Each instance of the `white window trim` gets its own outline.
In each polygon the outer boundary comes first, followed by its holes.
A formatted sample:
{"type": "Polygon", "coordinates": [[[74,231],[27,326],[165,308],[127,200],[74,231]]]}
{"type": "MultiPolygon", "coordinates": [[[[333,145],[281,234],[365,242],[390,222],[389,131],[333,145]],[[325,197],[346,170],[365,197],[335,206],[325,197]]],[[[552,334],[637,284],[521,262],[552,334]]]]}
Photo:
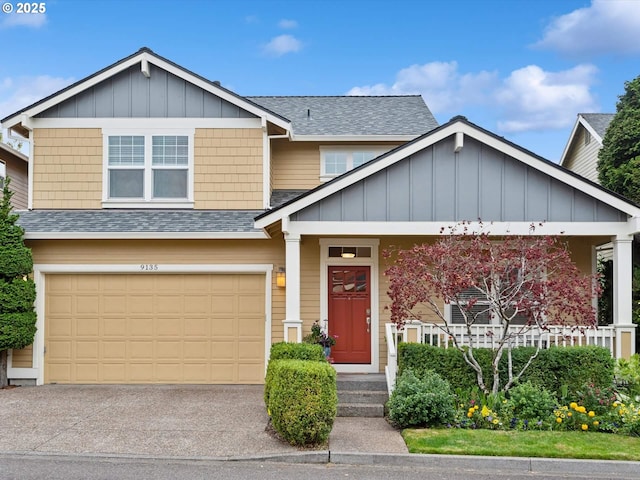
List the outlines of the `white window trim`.
{"type": "Polygon", "coordinates": [[[393,146],[352,145],[354,146],[320,146],[320,182],[326,182],[353,169],[353,155],[355,152],[372,151],[376,153],[374,158],[387,152],[393,148],[393,146]],[[345,153],[347,156],[347,162],[346,171],[340,174],[328,174],[326,171],[325,154],[329,152],[334,153],[345,153]]]}
{"type": "Polygon", "coordinates": [[[4,187],[4,183],[7,175],[6,170],[6,164],[4,161],[0,160],[0,189],[4,187]]]}
{"type": "Polygon", "coordinates": [[[103,181],[102,204],[103,208],[194,208],[194,145],[195,129],[147,128],[132,128],[130,129],[103,129],[103,181]],[[152,191],[152,155],[151,136],[188,136],[187,190],[187,199],[151,199],[152,191]],[[145,144],[144,183],[145,199],[131,199],[123,198],[113,199],[109,198],[109,136],[145,136],[145,144]]]}

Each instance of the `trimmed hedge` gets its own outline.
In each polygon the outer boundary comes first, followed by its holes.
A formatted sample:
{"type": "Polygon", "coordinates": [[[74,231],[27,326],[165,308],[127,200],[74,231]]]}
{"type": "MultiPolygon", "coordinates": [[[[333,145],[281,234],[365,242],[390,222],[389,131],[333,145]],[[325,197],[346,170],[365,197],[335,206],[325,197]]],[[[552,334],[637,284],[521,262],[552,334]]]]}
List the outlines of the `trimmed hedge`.
{"type": "Polygon", "coordinates": [[[280,342],[271,345],[270,355],[265,378],[264,397],[265,405],[268,409],[269,401],[269,397],[273,376],[273,367],[274,363],[280,360],[289,360],[293,359],[326,362],[326,358],[322,346],[317,344],[299,343],[280,342]]]}
{"type": "MultiPolygon", "coordinates": [[[[597,387],[610,387],[613,383],[615,362],[608,349],[594,346],[556,347],[541,350],[536,358],[520,379],[520,383],[529,382],[537,386],[559,394],[562,387],[566,385],[570,394],[577,392],[586,384],[593,384],[597,387]]],[[[453,389],[460,388],[466,390],[477,386],[475,373],[464,360],[462,353],[453,348],[446,349],[425,344],[401,343],[398,350],[399,375],[406,369],[412,369],[418,378],[422,377],[427,370],[433,370],[449,382],[453,389]]],[[[535,347],[517,347],[512,350],[513,371],[518,372],[535,351],[535,347]]],[[[491,349],[474,349],[474,355],[489,377],[484,380],[491,383],[491,349]]],[[[507,377],[507,357],[505,353],[500,362],[500,375],[503,382],[507,377]]]]}
{"type": "Polygon", "coordinates": [[[273,363],[272,368],[272,384],[269,397],[268,407],[273,427],[280,436],[292,445],[301,446],[309,446],[322,444],[327,441],[337,414],[337,397],[336,372],[328,362],[297,360],[280,360],[273,363]]]}
{"type": "Polygon", "coordinates": [[[29,312],[11,313],[4,313],[0,314],[0,351],[10,349],[20,349],[32,344],[36,330],[36,314],[34,310],[29,312]]]}

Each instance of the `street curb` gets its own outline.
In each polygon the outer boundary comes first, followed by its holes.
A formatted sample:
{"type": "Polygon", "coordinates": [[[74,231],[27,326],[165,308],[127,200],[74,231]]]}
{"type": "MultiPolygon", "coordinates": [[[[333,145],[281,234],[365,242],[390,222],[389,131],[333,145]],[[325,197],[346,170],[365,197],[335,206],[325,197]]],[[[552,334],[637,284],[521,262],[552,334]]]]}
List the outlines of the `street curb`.
{"type": "Polygon", "coordinates": [[[529,457],[503,457],[421,454],[398,454],[347,452],[334,452],[327,450],[319,450],[257,455],[209,457],[201,456],[186,457],[174,456],[110,454],[19,451],[8,451],[0,452],[0,456],[55,458],[70,458],[81,459],[98,458],[107,461],[123,461],[156,460],[175,462],[261,462],[307,464],[378,465],[404,467],[418,467],[437,470],[447,470],[514,473],[527,474],[531,473],[579,476],[585,478],[596,476],[610,478],[636,478],[640,469],[640,462],[633,461],[560,459],[529,457]]]}

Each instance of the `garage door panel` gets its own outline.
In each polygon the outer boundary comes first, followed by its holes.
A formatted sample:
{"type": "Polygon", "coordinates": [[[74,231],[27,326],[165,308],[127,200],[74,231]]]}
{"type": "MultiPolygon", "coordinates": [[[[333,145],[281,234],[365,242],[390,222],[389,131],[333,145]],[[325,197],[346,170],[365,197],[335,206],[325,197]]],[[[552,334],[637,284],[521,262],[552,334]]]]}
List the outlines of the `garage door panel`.
{"type": "Polygon", "coordinates": [[[101,335],[109,337],[121,337],[127,334],[127,319],[120,317],[103,317],[102,322],[101,335]]]}
{"type": "Polygon", "coordinates": [[[72,296],[67,294],[68,295],[60,294],[50,294],[47,299],[46,306],[48,311],[50,315],[56,315],[67,316],[72,315],[73,311],[72,296]]]}
{"type": "Polygon", "coordinates": [[[97,341],[86,341],[78,340],[76,343],[76,347],[75,358],[79,361],[91,360],[96,361],[99,357],[99,346],[97,341]]]}
{"type": "Polygon", "coordinates": [[[45,343],[48,349],[45,358],[45,382],[72,383],[262,383],[264,376],[264,275],[221,274],[215,275],[177,275],[73,274],[75,275],[46,275],[45,343]]]}
{"type": "Polygon", "coordinates": [[[99,318],[86,318],[78,318],[74,320],[75,328],[75,334],[79,336],[87,336],[98,337],[100,334],[100,323],[99,318]]]}

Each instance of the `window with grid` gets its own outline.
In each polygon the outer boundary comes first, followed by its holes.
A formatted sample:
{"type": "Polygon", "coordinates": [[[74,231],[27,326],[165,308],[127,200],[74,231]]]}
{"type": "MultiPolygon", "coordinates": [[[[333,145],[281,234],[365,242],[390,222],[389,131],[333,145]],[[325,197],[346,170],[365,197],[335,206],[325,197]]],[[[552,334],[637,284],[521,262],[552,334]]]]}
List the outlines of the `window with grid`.
{"type": "MultiPolygon", "coordinates": [[[[481,292],[474,288],[470,288],[463,291],[461,295],[463,307],[465,302],[475,298],[477,299],[467,314],[468,318],[476,318],[474,324],[479,325],[498,324],[500,320],[497,315],[493,314],[489,307],[489,301],[481,292]]],[[[465,317],[459,306],[451,304],[450,312],[451,310],[450,319],[451,323],[456,324],[465,324],[465,317]]],[[[524,325],[528,320],[526,316],[522,315],[516,315],[510,322],[511,325],[524,325]]],[[[507,309],[505,313],[509,316],[513,314],[514,309],[507,309]]]]}
{"type": "Polygon", "coordinates": [[[190,149],[190,137],[186,135],[162,135],[149,134],[145,135],[108,135],[107,173],[108,177],[108,199],[138,201],[171,200],[185,200],[189,198],[190,149]]]}
{"type": "Polygon", "coordinates": [[[360,166],[378,156],[388,151],[390,147],[357,147],[348,149],[321,148],[321,179],[328,180],[360,166]]]}

